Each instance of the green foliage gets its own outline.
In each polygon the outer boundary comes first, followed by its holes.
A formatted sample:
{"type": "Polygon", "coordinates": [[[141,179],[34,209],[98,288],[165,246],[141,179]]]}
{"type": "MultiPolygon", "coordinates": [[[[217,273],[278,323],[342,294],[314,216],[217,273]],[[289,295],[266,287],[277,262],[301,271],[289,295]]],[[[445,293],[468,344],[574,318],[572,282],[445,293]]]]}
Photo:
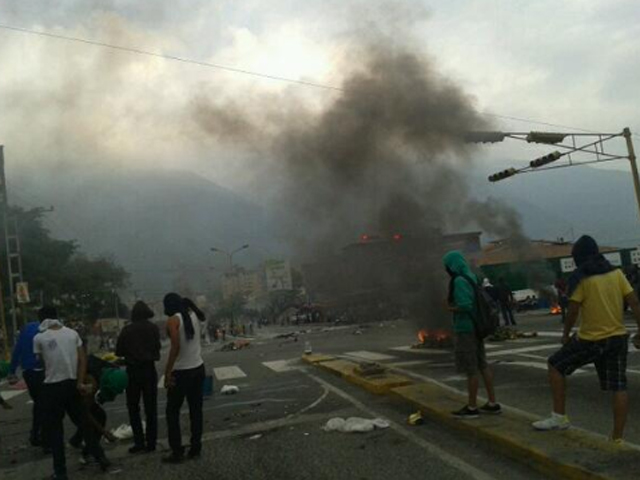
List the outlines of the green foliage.
{"type": "MultiPolygon", "coordinates": [[[[116,290],[126,285],[128,273],[110,258],[89,258],[81,253],[76,242],[51,238],[50,232],[43,224],[44,211],[40,209],[26,210],[16,208],[12,213],[18,215],[22,255],[23,277],[28,282],[33,304],[39,304],[41,300],[58,305],[61,315],[67,319],[91,320],[102,317],[115,317],[116,301],[121,317],[127,315],[126,307],[117,298],[116,290]]],[[[0,265],[6,267],[6,254],[4,238],[2,237],[0,265]]],[[[6,297],[8,294],[8,281],[6,268],[2,268],[2,278],[6,297]]]]}

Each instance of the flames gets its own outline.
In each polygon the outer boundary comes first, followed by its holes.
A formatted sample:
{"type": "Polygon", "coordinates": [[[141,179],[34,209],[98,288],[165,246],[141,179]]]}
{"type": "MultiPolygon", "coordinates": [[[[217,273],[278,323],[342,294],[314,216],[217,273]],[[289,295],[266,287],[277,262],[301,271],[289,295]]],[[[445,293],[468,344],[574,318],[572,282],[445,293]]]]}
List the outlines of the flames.
{"type": "Polygon", "coordinates": [[[444,348],[452,346],[452,337],[449,331],[436,329],[437,330],[420,329],[417,334],[419,342],[414,348],[444,348]]]}
{"type": "Polygon", "coordinates": [[[553,305],[552,305],[550,310],[550,314],[554,315],[558,315],[562,313],[562,310],[559,304],[555,304],[553,305]]]}

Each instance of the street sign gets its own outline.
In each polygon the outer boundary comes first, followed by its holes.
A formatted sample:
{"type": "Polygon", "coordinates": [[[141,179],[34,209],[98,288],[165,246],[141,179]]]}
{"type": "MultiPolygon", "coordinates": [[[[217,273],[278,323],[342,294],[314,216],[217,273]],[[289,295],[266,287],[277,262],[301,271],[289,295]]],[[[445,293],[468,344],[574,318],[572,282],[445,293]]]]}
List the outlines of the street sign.
{"type": "Polygon", "coordinates": [[[269,260],[265,261],[265,268],[267,288],[268,291],[291,290],[293,289],[291,270],[290,265],[288,261],[274,260],[269,260]]]}
{"type": "Polygon", "coordinates": [[[28,282],[16,282],[16,292],[17,302],[21,304],[25,304],[30,302],[30,298],[28,286],[28,282]]]}
{"type": "MultiPolygon", "coordinates": [[[[560,259],[560,263],[562,272],[566,273],[573,272],[576,268],[573,258],[569,257],[560,259]]],[[[617,267],[622,267],[622,261],[621,256],[619,252],[612,252],[603,254],[604,257],[610,262],[612,266],[617,267]]]]}

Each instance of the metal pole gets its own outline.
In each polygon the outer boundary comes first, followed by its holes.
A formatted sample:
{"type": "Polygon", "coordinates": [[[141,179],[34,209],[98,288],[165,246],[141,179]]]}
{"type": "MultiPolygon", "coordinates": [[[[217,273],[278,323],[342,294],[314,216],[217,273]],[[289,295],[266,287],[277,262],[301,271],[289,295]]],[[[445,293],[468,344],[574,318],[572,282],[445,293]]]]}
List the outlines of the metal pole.
{"type": "Polygon", "coordinates": [[[0,212],[3,218],[2,219],[5,241],[7,263],[6,268],[9,285],[10,302],[12,313],[12,339],[14,339],[17,331],[17,315],[12,272],[11,261],[11,249],[9,235],[9,225],[8,218],[9,212],[7,188],[6,182],[3,146],[0,145],[0,212]]]}
{"type": "Polygon", "coordinates": [[[626,141],[628,152],[628,158],[630,162],[636,197],[638,205],[639,213],[640,215],[640,176],[638,171],[637,160],[634,149],[633,143],[631,137],[631,131],[627,126],[623,131],[623,135],[626,141]]]}
{"type": "Polygon", "coordinates": [[[10,351],[8,335],[6,323],[4,304],[2,285],[1,278],[0,281],[0,318],[3,337],[4,358],[8,361],[10,358],[11,353],[10,351]]]}

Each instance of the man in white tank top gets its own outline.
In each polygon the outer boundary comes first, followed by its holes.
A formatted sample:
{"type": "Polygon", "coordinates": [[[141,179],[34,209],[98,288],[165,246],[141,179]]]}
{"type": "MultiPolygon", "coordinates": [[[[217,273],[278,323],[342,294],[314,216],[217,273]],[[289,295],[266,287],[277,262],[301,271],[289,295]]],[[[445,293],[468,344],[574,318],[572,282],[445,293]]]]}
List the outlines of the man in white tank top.
{"type": "Polygon", "coordinates": [[[201,453],[201,441],[203,426],[202,404],[203,400],[203,384],[205,376],[204,363],[201,354],[200,332],[201,328],[200,322],[204,320],[204,315],[190,300],[181,298],[178,294],[170,293],[165,296],[164,301],[165,313],[169,318],[167,322],[167,333],[171,341],[171,346],[165,372],[165,386],[167,390],[167,402],[166,413],[169,441],[172,454],[162,460],[166,463],[179,463],[183,461],[184,457],[180,425],[180,409],[186,398],[189,407],[191,432],[191,440],[188,458],[198,458],[201,453]]]}

